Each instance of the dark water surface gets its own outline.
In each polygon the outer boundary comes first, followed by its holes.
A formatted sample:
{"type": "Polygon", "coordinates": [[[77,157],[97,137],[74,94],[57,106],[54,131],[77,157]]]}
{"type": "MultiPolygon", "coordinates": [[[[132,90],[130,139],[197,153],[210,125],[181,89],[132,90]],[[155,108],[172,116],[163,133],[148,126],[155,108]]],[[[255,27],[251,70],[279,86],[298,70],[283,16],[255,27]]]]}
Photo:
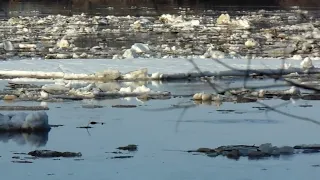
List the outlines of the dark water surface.
{"type": "MultiPolygon", "coordinates": [[[[307,122],[280,115],[274,112],[267,113],[253,109],[258,105],[253,103],[243,104],[224,103],[219,108],[214,105],[202,105],[187,110],[182,119],[178,122],[182,109],[167,111],[150,111],[156,109],[169,107],[174,104],[188,101],[188,99],[178,98],[176,99],[150,101],[144,104],[133,100],[129,101],[123,100],[85,101],[69,103],[49,103],[50,111],[48,111],[49,119],[51,124],[63,124],[63,127],[53,128],[48,135],[48,139],[32,137],[25,135],[21,138],[1,138],[0,159],[0,166],[2,170],[2,176],[11,179],[81,179],[147,179],[213,179],[279,179],[288,178],[293,179],[316,178],[320,172],[319,166],[320,156],[316,154],[310,155],[297,155],[276,159],[253,161],[243,158],[237,161],[227,159],[223,157],[211,158],[172,150],[188,150],[200,147],[214,147],[232,144],[258,144],[270,142],[276,145],[293,145],[303,143],[316,143],[320,134],[320,126],[307,122]],[[29,160],[32,164],[22,164],[12,163],[13,156],[18,156],[22,159],[27,156],[13,153],[26,153],[36,149],[46,149],[81,152],[84,156],[80,158],[43,159],[29,160]],[[109,159],[115,155],[107,152],[115,151],[117,147],[129,144],[138,144],[138,152],[121,155],[133,155],[131,159],[109,159]],[[87,125],[90,120],[104,122],[104,125],[96,125],[91,129],[76,129],[77,126],[87,125]],[[130,109],[124,109],[110,108],[115,104],[132,104],[143,105],[130,109]],[[107,107],[95,109],[85,109],[81,106],[85,104],[99,104],[107,107]],[[229,113],[221,113],[219,110],[232,109],[236,111],[229,113]],[[23,139],[27,140],[24,145],[23,139]]],[[[289,104],[278,109],[297,115],[306,114],[311,118],[317,118],[317,110],[320,102],[313,102],[297,101],[296,104],[289,104]],[[307,103],[314,107],[302,108],[298,106],[307,103]]],[[[268,105],[281,104],[283,100],[265,101],[268,105]]]]}
{"type": "Polygon", "coordinates": [[[268,10],[273,9],[287,9],[293,6],[299,6],[305,9],[318,9],[320,6],[320,2],[315,0],[266,0],[262,1],[250,0],[243,1],[233,0],[221,0],[217,1],[213,0],[132,0],[124,0],[120,1],[114,0],[25,0],[21,1],[17,0],[4,0],[0,2],[0,16],[5,17],[9,17],[21,15],[35,15],[39,16],[53,14],[71,15],[85,13],[92,15],[122,15],[145,16],[153,16],[167,13],[176,14],[187,10],[187,13],[196,14],[203,13],[207,10],[226,10],[230,11],[235,10],[264,9],[268,10]]]}

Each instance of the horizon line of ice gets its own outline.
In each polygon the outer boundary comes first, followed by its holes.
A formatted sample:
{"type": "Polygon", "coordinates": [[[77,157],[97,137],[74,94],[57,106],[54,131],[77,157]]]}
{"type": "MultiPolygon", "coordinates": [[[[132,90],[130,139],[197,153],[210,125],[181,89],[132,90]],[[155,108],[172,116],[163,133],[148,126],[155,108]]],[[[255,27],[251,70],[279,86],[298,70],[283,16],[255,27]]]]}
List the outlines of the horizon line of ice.
{"type": "MultiPolygon", "coordinates": [[[[288,64],[283,61],[261,59],[247,60],[221,59],[195,59],[191,61],[190,59],[173,59],[168,60],[158,59],[139,59],[119,61],[113,61],[93,59],[84,61],[78,60],[63,61],[57,60],[50,61],[36,60],[28,60],[1,62],[0,71],[0,79],[24,78],[47,79],[82,80],[108,81],[119,80],[158,80],[181,79],[185,79],[216,76],[220,77],[225,76],[248,76],[248,74],[277,75],[287,75],[293,73],[303,74],[306,73],[319,73],[319,68],[314,67],[313,62],[309,57],[301,61],[287,59],[288,64]],[[55,73],[52,69],[58,70],[55,73]]],[[[320,65],[318,61],[315,61],[315,64],[320,65]]]]}
{"type": "Polygon", "coordinates": [[[214,72],[207,71],[199,72],[174,73],[170,74],[153,73],[151,74],[147,73],[147,69],[141,69],[124,74],[122,74],[117,70],[106,70],[102,72],[98,72],[93,74],[83,74],[54,72],[32,71],[0,71],[0,79],[28,78],[35,79],[52,79],[75,80],[85,80],[100,81],[129,80],[127,81],[134,80],[178,80],[198,78],[205,77],[238,77],[252,75],[264,75],[268,76],[277,75],[288,75],[293,73],[298,74],[303,74],[307,73],[312,74],[316,74],[320,73],[320,68],[314,68],[307,71],[302,68],[297,68],[283,69],[279,68],[279,69],[254,69],[243,70],[239,69],[235,70],[230,70],[214,72]]]}

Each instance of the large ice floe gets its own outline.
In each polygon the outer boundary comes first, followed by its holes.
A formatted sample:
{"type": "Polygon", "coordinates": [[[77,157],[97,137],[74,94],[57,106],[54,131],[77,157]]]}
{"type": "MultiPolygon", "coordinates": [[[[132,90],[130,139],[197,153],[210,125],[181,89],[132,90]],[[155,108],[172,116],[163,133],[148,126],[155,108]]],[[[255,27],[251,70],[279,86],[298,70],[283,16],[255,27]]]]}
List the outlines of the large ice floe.
{"type": "MultiPolygon", "coordinates": [[[[253,59],[251,60],[243,59],[221,58],[227,56],[217,51],[211,50],[207,52],[206,56],[220,56],[216,59],[198,58],[191,59],[181,58],[157,59],[148,59],[142,58],[131,61],[131,59],[119,61],[97,59],[87,60],[67,60],[69,61],[59,60],[46,61],[40,60],[33,60],[9,61],[1,62],[0,73],[1,78],[5,79],[22,78],[51,79],[99,81],[109,81],[120,80],[124,81],[141,80],[159,80],[182,79],[186,79],[203,77],[222,76],[246,76],[247,74],[282,75],[287,75],[293,73],[303,74],[308,73],[318,73],[319,62],[316,58],[308,57],[302,60],[288,59],[281,60],[277,59],[253,59]]],[[[60,91],[68,91],[70,84],[65,86],[50,85],[50,89],[60,88],[60,91]]],[[[88,88],[92,87],[87,84],[88,88]]]]}
{"type": "Polygon", "coordinates": [[[26,113],[22,112],[5,114],[0,114],[0,132],[3,131],[25,132],[49,131],[50,127],[48,123],[48,116],[46,112],[42,111],[38,112],[36,112],[26,113]]]}
{"type": "MultiPolygon", "coordinates": [[[[278,59],[254,59],[250,60],[225,58],[226,59],[183,59],[179,58],[163,59],[150,59],[140,58],[133,61],[129,60],[123,60],[119,61],[95,59],[89,60],[68,60],[70,61],[58,60],[47,61],[39,60],[33,60],[9,61],[1,62],[0,73],[1,78],[10,79],[13,83],[9,86],[13,89],[2,94],[0,98],[10,100],[26,100],[49,101],[71,100],[94,99],[128,97],[136,97],[139,99],[149,99],[170,98],[172,93],[164,91],[156,91],[145,84],[134,83],[137,81],[156,81],[185,80],[221,77],[262,76],[270,77],[279,76],[286,78],[301,76],[313,73],[319,73],[319,69],[320,61],[308,57],[300,60],[290,59],[286,59],[282,61],[278,59]],[[42,80],[44,78],[51,82],[40,86],[32,85],[14,84],[14,82],[22,82],[24,77],[29,83],[31,78],[42,80]],[[16,68],[21,66],[21,70],[16,68]],[[58,70],[53,73],[52,70],[58,70]]],[[[216,99],[215,96],[198,94],[195,99],[204,101],[216,99]]],[[[276,92],[279,95],[291,94],[297,90],[291,89],[285,92],[276,92]]],[[[254,97],[264,97],[265,92],[252,92],[254,97]]],[[[275,92],[268,92],[270,94],[275,92]]]]}

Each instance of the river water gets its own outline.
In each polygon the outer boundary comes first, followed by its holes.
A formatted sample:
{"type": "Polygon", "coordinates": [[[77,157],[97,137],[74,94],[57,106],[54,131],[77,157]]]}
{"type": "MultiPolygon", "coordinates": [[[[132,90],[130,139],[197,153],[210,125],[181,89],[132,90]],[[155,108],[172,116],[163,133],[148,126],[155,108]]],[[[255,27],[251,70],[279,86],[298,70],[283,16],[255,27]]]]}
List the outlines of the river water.
{"type": "MultiPolygon", "coordinates": [[[[240,144],[257,145],[270,142],[276,146],[319,143],[319,125],[304,119],[298,119],[271,111],[267,111],[257,108],[263,103],[270,106],[275,106],[280,111],[313,119],[318,120],[318,111],[320,103],[316,101],[296,100],[283,101],[278,99],[264,100],[259,103],[237,103],[229,102],[220,104],[210,103],[204,103],[185,110],[172,107],[173,105],[194,104],[190,97],[181,97],[199,92],[212,92],[212,87],[202,81],[184,81],[180,82],[165,82],[158,84],[146,84],[146,86],[163,91],[169,91],[180,96],[166,100],[153,100],[143,103],[134,98],[123,98],[108,100],[88,100],[59,103],[48,103],[49,109],[48,114],[50,124],[63,126],[54,128],[47,134],[20,134],[0,133],[0,166],[3,179],[24,179],[28,180],[57,179],[83,180],[88,179],[119,179],[123,180],[136,179],[167,179],[171,180],[184,179],[232,179],[237,180],[298,179],[316,179],[320,172],[320,154],[303,154],[253,161],[243,157],[236,161],[221,157],[211,158],[206,156],[190,154],[182,151],[206,147],[214,148],[219,146],[240,144]],[[79,158],[62,158],[30,159],[29,155],[21,154],[37,149],[47,149],[61,151],[81,152],[83,156],[79,158]],[[109,152],[116,151],[117,147],[130,144],[138,144],[138,152],[125,154],[134,157],[127,159],[110,159],[116,155],[109,152]],[[104,125],[94,125],[92,129],[80,129],[75,127],[87,125],[89,121],[105,122],[104,125]],[[120,104],[137,105],[137,108],[111,108],[120,104]],[[102,108],[88,109],[82,106],[87,105],[102,105],[102,108]],[[33,162],[31,163],[12,163],[18,159],[33,162]]],[[[81,4],[59,1],[40,1],[7,2],[2,1],[0,16],[5,19],[15,16],[44,16],[50,14],[61,14],[68,15],[86,13],[93,15],[113,15],[154,16],[167,13],[178,14],[185,10],[198,15],[202,13],[214,13],[210,7],[231,13],[243,14],[249,9],[273,9],[278,12],[282,7],[272,4],[258,7],[251,3],[244,6],[239,6],[235,4],[223,5],[206,4],[200,1],[192,4],[186,2],[169,4],[155,4],[149,1],[145,1],[145,6],[136,6],[125,1],[117,4],[81,4]]],[[[39,105],[39,102],[9,102],[0,100],[0,105],[39,105]]],[[[241,87],[242,80],[229,79],[221,82],[236,87],[241,87]]],[[[263,81],[251,81],[255,85],[273,84],[274,80],[269,80],[263,81]]],[[[4,89],[8,81],[0,81],[0,87],[4,89]]],[[[9,111],[0,111],[5,115],[9,111]]],[[[313,8],[307,8],[312,12],[313,8]]]]}

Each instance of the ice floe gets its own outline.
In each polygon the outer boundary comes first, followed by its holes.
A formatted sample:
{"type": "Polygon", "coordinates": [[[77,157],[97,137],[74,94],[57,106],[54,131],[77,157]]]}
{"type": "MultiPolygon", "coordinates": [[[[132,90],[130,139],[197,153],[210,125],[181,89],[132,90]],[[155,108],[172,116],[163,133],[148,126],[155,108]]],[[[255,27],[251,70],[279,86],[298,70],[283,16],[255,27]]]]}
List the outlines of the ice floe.
{"type": "Polygon", "coordinates": [[[46,131],[50,130],[50,127],[48,123],[48,116],[46,112],[42,111],[38,112],[32,112],[28,114],[26,113],[10,113],[6,115],[2,114],[0,114],[0,131],[22,131],[20,132],[27,131],[31,132],[34,131],[46,131]]]}

